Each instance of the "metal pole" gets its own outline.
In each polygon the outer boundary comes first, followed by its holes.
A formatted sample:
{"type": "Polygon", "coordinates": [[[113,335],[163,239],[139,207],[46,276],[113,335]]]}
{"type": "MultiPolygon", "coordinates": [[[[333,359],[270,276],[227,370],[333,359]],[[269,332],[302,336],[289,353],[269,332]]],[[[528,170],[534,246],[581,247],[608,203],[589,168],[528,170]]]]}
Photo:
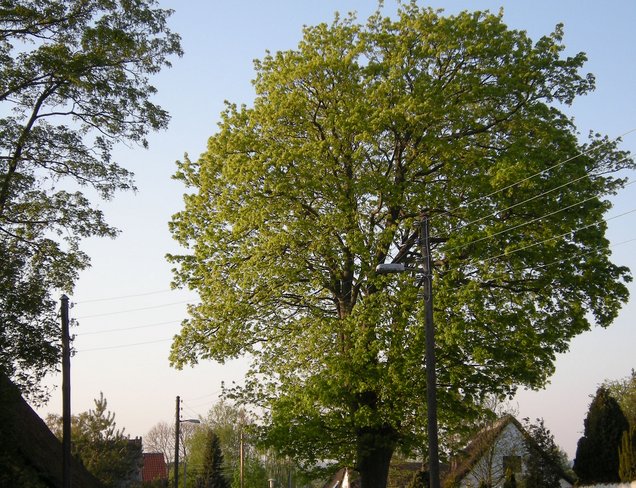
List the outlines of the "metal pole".
{"type": "Polygon", "coordinates": [[[423,259],[425,313],[426,365],[427,405],[427,422],[429,445],[429,488],[440,488],[437,412],[435,344],[433,314],[433,295],[429,227],[428,217],[425,216],[421,222],[420,237],[421,254],[423,259]]]}
{"type": "Polygon", "coordinates": [[[174,471],[174,488],[179,488],[178,480],[179,474],[179,441],[180,419],[180,398],[178,395],[176,398],[175,429],[175,448],[174,471]]]}
{"type": "Polygon", "coordinates": [[[71,393],[70,366],[70,343],[69,320],[69,298],[64,294],[61,298],[61,314],[62,336],[62,396],[63,410],[62,414],[63,424],[63,439],[62,443],[63,451],[63,456],[62,475],[63,481],[62,488],[71,488],[71,393]]]}

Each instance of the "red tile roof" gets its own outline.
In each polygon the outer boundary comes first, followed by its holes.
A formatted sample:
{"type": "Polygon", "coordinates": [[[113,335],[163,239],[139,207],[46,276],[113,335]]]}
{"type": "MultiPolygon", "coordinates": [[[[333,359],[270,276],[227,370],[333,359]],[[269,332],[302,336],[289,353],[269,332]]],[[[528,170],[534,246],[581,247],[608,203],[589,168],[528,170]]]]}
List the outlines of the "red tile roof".
{"type": "Polygon", "coordinates": [[[168,479],[168,472],[163,453],[144,453],[143,458],[142,481],[153,481],[159,479],[168,479]]]}

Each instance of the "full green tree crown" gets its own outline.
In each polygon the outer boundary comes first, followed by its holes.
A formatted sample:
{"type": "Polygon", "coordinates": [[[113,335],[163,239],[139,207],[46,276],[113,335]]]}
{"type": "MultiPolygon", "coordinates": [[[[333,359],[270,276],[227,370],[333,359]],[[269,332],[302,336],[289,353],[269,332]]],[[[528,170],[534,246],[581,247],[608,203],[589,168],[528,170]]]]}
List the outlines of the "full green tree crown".
{"type": "MultiPolygon", "coordinates": [[[[418,453],[425,444],[424,334],[417,276],[378,276],[376,265],[401,260],[416,266],[415,224],[426,214],[433,235],[434,291],[441,434],[461,432],[487,395],[512,395],[519,386],[540,388],[552,373],[556,354],[566,351],[570,340],[593,325],[609,326],[627,297],[628,269],[611,263],[603,218],[611,204],[606,199],[625,183],[612,173],[633,163],[614,141],[595,135],[584,145],[578,141],[574,123],[558,108],[593,89],[593,76],[579,74],[586,55],[562,57],[562,26],[534,43],[524,32],[506,28],[501,15],[479,12],[447,16],[411,3],[401,6],[396,20],[376,14],[363,25],[350,16],[305,29],[298,48],[265,56],[255,64],[255,101],[251,107],[228,104],[218,128],[200,159],[180,161],[176,177],[186,185],[185,208],[174,216],[170,230],[186,251],[168,257],[175,265],[175,284],[199,291],[200,303],[193,304],[172,349],[171,360],[178,367],[210,358],[221,362],[246,355],[252,362],[245,384],[232,392],[236,398],[265,408],[263,440],[309,465],[324,458],[350,465],[387,465],[394,449],[418,453]]],[[[376,485],[362,472],[363,487],[376,485]]]]}

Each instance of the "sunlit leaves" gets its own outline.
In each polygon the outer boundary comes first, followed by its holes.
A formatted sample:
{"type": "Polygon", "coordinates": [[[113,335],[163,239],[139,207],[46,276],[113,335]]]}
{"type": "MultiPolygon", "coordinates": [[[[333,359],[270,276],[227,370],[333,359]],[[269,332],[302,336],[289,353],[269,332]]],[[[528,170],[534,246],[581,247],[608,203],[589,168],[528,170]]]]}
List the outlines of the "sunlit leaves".
{"type": "Polygon", "coordinates": [[[406,451],[422,447],[424,408],[424,340],[417,280],[412,276],[377,276],[375,266],[400,257],[416,265],[415,223],[425,214],[429,215],[433,237],[435,321],[437,325],[441,425],[446,432],[473,416],[484,397],[512,395],[519,386],[541,387],[553,371],[555,355],[566,350],[571,339],[595,323],[608,326],[627,297],[628,270],[610,263],[603,216],[610,206],[604,198],[625,184],[609,174],[634,163],[612,142],[594,135],[588,145],[578,143],[575,126],[558,108],[593,88],[593,77],[579,74],[586,56],[562,57],[561,26],[535,43],[524,32],[507,29],[500,15],[468,12],[449,17],[413,4],[403,5],[397,21],[375,15],[363,26],[350,17],[306,29],[297,49],[269,55],[256,63],[255,101],[252,107],[228,106],[201,159],[180,162],[176,177],[188,186],[184,209],[171,222],[172,233],[189,253],[170,257],[176,264],[175,281],[198,291],[200,296],[173,345],[172,360],[179,367],[205,357],[223,361],[247,353],[253,363],[244,388],[233,392],[239,398],[268,408],[269,441],[300,459],[351,459],[355,437],[374,429],[406,451]]]}
{"type": "Polygon", "coordinates": [[[70,292],[79,271],[89,266],[89,258],[78,249],[81,238],[96,236],[113,237],[118,232],[106,223],[103,215],[79,189],[109,200],[117,191],[134,189],[133,174],[110,159],[114,143],[125,141],[146,145],[147,132],[167,127],[168,113],[150,101],[156,90],[148,81],[148,76],[169,65],[169,56],[181,54],[179,37],[168,29],[166,23],[171,11],[158,9],[154,0],[113,2],[106,0],[67,2],[52,0],[0,2],[0,257],[3,265],[0,281],[0,341],[3,347],[0,367],[31,392],[40,377],[55,366],[59,353],[55,306],[51,296],[52,288],[70,292]]]}

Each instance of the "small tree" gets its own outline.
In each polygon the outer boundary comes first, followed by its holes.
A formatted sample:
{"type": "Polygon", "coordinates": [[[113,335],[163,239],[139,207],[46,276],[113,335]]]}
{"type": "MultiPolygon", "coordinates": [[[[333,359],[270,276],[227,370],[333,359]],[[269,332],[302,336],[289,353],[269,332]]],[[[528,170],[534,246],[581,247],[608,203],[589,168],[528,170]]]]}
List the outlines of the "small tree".
{"type": "Polygon", "coordinates": [[[219,437],[212,430],[208,430],[207,435],[205,456],[204,460],[203,473],[198,477],[197,488],[230,488],[230,484],[223,474],[223,455],[221,449],[219,437]]]}
{"type": "Polygon", "coordinates": [[[600,386],[590,406],[587,416],[584,422],[584,435],[579,441],[577,446],[576,457],[574,461],[574,470],[582,483],[610,483],[619,481],[619,449],[623,434],[628,428],[628,423],[618,403],[610,394],[608,389],[600,386]]]}
{"type": "Polygon", "coordinates": [[[144,452],[161,452],[169,464],[173,462],[175,437],[175,430],[174,423],[170,424],[164,421],[162,421],[152,426],[143,439],[144,452]]]}
{"type": "Polygon", "coordinates": [[[528,446],[528,455],[526,459],[526,463],[525,488],[559,488],[561,475],[561,471],[568,471],[567,455],[561,450],[555,442],[552,433],[546,427],[543,419],[538,418],[534,424],[530,423],[528,418],[524,418],[524,427],[535,443],[528,446]]]}
{"type": "MultiPolygon", "coordinates": [[[[100,391],[100,398],[94,400],[95,409],[72,416],[71,423],[71,432],[72,454],[81,460],[85,467],[107,487],[116,487],[129,481],[141,462],[141,449],[136,450],[131,447],[131,442],[124,434],[124,429],[116,429],[115,414],[107,409],[107,401],[100,391]]],[[[49,427],[58,438],[62,440],[62,417],[57,415],[49,415],[46,420],[49,427]]]]}
{"type": "Polygon", "coordinates": [[[629,430],[624,432],[621,441],[621,446],[619,452],[619,477],[622,482],[628,482],[636,480],[636,426],[632,426],[629,430]]]}

